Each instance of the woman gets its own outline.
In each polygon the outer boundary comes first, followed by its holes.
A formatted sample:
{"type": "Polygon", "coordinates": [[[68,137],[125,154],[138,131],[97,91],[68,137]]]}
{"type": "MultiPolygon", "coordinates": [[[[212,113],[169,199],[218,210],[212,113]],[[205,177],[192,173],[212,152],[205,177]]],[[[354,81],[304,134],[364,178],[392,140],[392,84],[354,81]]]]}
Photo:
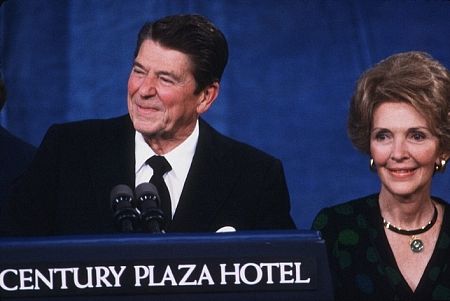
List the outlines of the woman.
{"type": "Polygon", "coordinates": [[[450,153],[450,75],[448,70],[426,53],[416,52],[395,54],[366,71],[360,78],[350,104],[348,127],[349,136],[356,148],[370,155],[370,168],[378,174],[381,184],[379,193],[321,210],[311,226],[320,231],[327,245],[330,267],[333,275],[336,300],[421,300],[450,299],[450,220],[449,205],[441,199],[430,195],[432,179],[435,173],[443,172],[450,153]]]}

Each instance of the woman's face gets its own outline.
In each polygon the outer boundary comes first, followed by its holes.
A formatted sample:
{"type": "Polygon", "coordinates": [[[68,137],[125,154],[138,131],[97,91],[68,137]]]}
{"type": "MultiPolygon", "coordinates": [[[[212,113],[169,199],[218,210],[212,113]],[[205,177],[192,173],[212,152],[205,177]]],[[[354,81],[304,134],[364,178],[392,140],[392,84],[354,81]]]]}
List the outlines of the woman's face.
{"type": "Polygon", "coordinates": [[[435,169],[435,164],[439,163],[440,158],[439,141],[437,137],[433,135],[424,117],[412,105],[402,102],[384,102],[374,110],[370,141],[370,150],[382,185],[381,192],[397,198],[429,197],[432,177],[435,169]]]}

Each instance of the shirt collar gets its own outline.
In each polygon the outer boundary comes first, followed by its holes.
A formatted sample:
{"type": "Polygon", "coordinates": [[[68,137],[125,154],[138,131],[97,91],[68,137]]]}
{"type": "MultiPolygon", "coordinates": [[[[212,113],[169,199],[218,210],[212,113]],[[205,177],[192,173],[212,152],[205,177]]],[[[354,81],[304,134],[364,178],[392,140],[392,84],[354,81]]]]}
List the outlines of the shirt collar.
{"type": "MultiPolygon", "coordinates": [[[[181,172],[186,174],[190,167],[195,151],[196,146],[198,141],[199,133],[199,122],[197,119],[195,127],[193,131],[187,138],[187,139],[168,153],[164,155],[166,159],[172,167],[172,171],[176,173],[181,172]]],[[[135,171],[136,173],[144,166],[147,159],[156,154],[145,141],[143,136],[140,132],[136,131],[135,134],[135,171]]]]}

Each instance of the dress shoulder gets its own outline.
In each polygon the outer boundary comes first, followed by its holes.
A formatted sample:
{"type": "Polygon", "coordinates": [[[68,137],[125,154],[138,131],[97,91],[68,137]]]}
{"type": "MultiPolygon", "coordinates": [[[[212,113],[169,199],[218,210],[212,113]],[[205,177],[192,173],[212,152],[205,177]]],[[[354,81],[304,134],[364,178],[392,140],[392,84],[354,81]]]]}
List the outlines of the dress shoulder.
{"type": "Polygon", "coordinates": [[[321,209],[314,219],[312,226],[314,230],[322,231],[328,227],[334,227],[337,225],[341,226],[350,224],[359,221],[354,219],[360,216],[368,217],[374,214],[378,207],[378,194],[373,194],[356,199],[321,209]]]}

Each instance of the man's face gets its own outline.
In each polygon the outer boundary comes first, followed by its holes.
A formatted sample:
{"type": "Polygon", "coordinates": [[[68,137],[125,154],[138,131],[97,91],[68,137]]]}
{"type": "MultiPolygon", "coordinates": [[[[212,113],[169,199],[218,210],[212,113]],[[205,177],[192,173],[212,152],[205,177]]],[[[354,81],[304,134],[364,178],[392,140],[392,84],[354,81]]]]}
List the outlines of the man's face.
{"type": "Polygon", "coordinates": [[[196,84],[192,71],[191,61],[187,55],[179,51],[166,48],[151,40],[145,40],[141,46],[132,68],[128,83],[128,95],[127,100],[129,113],[135,129],[147,139],[155,139],[161,141],[170,141],[176,145],[190,135],[201,112],[200,105],[204,92],[194,95],[196,84]]]}

